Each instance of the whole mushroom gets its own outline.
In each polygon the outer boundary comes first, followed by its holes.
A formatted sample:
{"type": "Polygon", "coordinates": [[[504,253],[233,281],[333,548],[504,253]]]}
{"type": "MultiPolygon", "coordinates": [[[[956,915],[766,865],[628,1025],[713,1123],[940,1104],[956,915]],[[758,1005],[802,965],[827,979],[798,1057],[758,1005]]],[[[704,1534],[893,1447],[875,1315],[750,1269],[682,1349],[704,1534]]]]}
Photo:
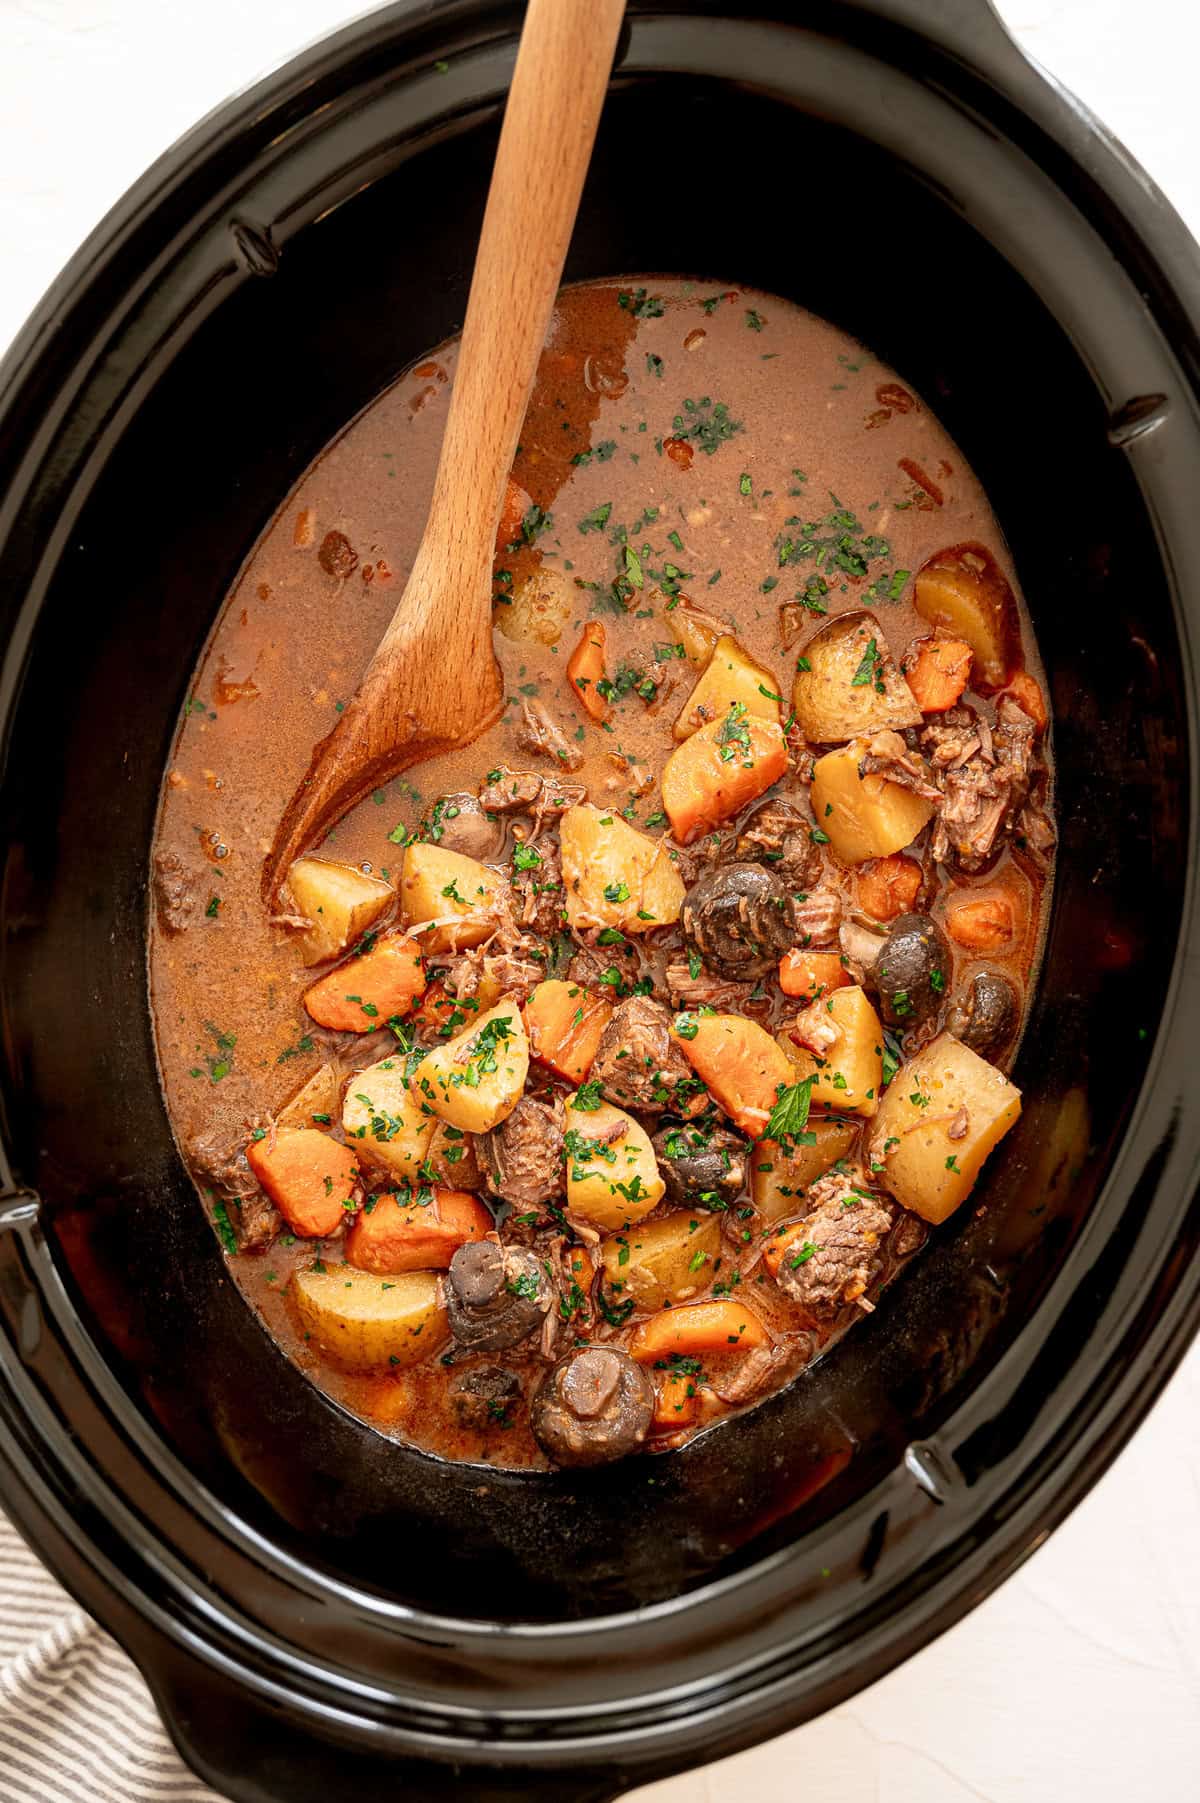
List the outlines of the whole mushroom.
{"type": "Polygon", "coordinates": [[[494,1352],[510,1347],[540,1327],[554,1299],[554,1288],[541,1260],[528,1249],[504,1246],[492,1238],[461,1245],[452,1258],[444,1288],[448,1319],[456,1344],[467,1352],[494,1352]]]}
{"type": "Polygon", "coordinates": [[[997,971],[985,968],[975,974],[964,992],[955,999],[947,1018],[947,1029],[978,1055],[991,1059],[1005,1050],[1015,1034],[1019,1019],[1019,1005],[1015,989],[1009,980],[997,971]]]}
{"type": "Polygon", "coordinates": [[[711,971],[730,977],[756,978],[775,968],[781,956],[795,943],[794,903],[786,885],[776,872],[758,863],[730,863],[710,868],[692,885],[682,905],[681,920],[686,939],[711,971]]]}
{"type": "Polygon", "coordinates": [[[948,945],[938,925],[928,916],[910,913],[899,916],[892,924],[870,972],[870,979],[878,994],[881,1017],[887,1025],[907,1030],[922,1024],[939,1010],[947,995],[951,964],[948,945]]]}
{"type": "Polygon", "coordinates": [[[738,1134],[705,1120],[662,1129],[654,1138],[653,1145],[669,1201],[678,1206],[704,1204],[709,1197],[714,1206],[723,1207],[740,1194],[746,1183],[749,1149],[746,1141],[738,1134]]]}
{"type": "Polygon", "coordinates": [[[593,1346],[565,1357],[551,1371],[533,1399],[530,1411],[531,1428],[540,1448],[559,1465],[571,1467],[593,1466],[627,1456],[643,1444],[651,1422],[655,1398],[653,1384],[643,1369],[624,1352],[612,1346],[593,1346]]]}
{"type": "Polygon", "coordinates": [[[444,848],[485,862],[498,856],[503,840],[503,828],[494,819],[490,819],[476,796],[467,792],[456,792],[441,797],[433,806],[430,816],[430,837],[444,848]]]}
{"type": "Polygon", "coordinates": [[[449,1397],[461,1420],[466,1424],[478,1427],[508,1423],[510,1412],[521,1396],[520,1382],[515,1373],[500,1366],[486,1365],[466,1371],[450,1386],[449,1397]]]}

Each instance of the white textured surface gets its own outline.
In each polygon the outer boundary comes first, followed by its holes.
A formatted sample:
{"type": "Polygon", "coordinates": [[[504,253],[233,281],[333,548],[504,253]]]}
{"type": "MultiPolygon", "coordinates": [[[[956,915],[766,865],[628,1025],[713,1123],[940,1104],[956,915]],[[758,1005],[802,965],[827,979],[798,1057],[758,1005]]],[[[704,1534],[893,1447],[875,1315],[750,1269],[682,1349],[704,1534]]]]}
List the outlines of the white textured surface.
{"type": "MultiPolygon", "coordinates": [[[[1121,1459],[1059,1533],[1001,1591],[910,1663],[821,1721],[722,1764],[638,1792],[641,1803],[790,1803],[799,1798],[855,1803],[1144,1803],[1188,1803],[1200,1796],[1200,1352],[1197,1348],[1121,1459]]],[[[354,12],[336,0],[0,0],[0,349],[5,345],[75,246],[155,155],[236,87],[354,12]]],[[[1129,146],[1200,233],[1200,155],[1196,132],[1195,61],[1200,39],[1195,10],[1179,0],[1003,0],[1001,10],[1026,49],[1091,106],[1129,146]]]]}

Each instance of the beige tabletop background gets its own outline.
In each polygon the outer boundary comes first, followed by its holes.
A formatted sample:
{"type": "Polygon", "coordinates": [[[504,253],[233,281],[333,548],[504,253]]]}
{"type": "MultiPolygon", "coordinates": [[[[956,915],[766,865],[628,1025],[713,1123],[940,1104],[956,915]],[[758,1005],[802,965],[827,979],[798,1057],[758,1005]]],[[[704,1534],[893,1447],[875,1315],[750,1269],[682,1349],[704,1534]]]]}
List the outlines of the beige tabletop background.
{"type": "MultiPolygon", "coordinates": [[[[641,1803],[790,1803],[799,1798],[864,1803],[1194,1803],[1200,1798],[1200,1353],[1197,1347],[1120,1460],[1063,1528],[1000,1591],[923,1653],[831,1715],[748,1753],[636,1793],[641,1803]]],[[[359,10],[338,0],[0,0],[0,350],[77,244],[153,157],[229,92],[359,10]]],[[[1185,0],[1002,0],[1000,11],[1026,50],[1089,105],[1127,144],[1200,234],[1200,137],[1196,83],[1200,12],[1185,0]]],[[[70,1786],[45,1791],[45,1803],[71,1803],[99,1793],[70,1786]]],[[[144,1797],[186,1794],[156,1781],[144,1797]]]]}

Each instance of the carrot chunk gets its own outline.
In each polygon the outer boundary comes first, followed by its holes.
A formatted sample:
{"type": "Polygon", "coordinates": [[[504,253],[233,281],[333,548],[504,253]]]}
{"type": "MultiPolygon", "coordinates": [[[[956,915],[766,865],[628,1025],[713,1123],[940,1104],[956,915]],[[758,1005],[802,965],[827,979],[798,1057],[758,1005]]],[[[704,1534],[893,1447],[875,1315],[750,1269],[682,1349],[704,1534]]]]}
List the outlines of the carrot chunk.
{"type": "Polygon", "coordinates": [[[947,910],[946,925],[949,936],[960,946],[971,951],[995,951],[1010,943],[1014,933],[1014,913],[1011,900],[1005,894],[983,894],[947,910]]]}
{"type": "Polygon", "coordinates": [[[612,1005],[575,983],[559,979],[549,979],[536,986],[525,1005],[524,1015],[532,1056],[569,1082],[578,1084],[585,1080],[595,1057],[603,1033],[612,1015],[612,1005]]]}
{"type": "Polygon", "coordinates": [[[471,1193],[439,1188],[415,1194],[430,1197],[429,1202],[414,1201],[412,1191],[378,1197],[372,1208],[360,1210],[346,1240],[346,1261],[361,1269],[382,1275],[392,1275],[411,1271],[447,1269],[455,1252],[463,1244],[483,1238],[495,1225],[488,1209],[471,1193]]]}
{"type": "Polygon", "coordinates": [[[674,1369],[665,1373],[657,1389],[655,1406],[652,1421],[652,1429],[657,1432],[672,1432],[693,1423],[699,1410],[698,1376],[682,1370],[674,1369]]]}
{"type": "Polygon", "coordinates": [[[272,1136],[248,1144],[246,1158],[260,1185],[277,1207],[293,1232],[304,1237],[321,1237],[336,1230],[350,1204],[359,1169],[353,1151],[315,1128],[281,1129],[272,1136]]]}
{"type": "Polygon", "coordinates": [[[740,1303],[717,1301],[670,1308],[656,1313],[639,1327],[630,1345],[631,1356],[640,1363],[652,1364],[673,1354],[685,1356],[727,1352],[731,1349],[770,1346],[770,1337],[759,1319],[740,1303]]]}
{"type": "Polygon", "coordinates": [[[912,858],[897,853],[873,861],[871,865],[860,870],[856,879],[856,895],[860,908],[876,920],[887,922],[912,909],[921,886],[922,874],[920,867],[912,858]]]}
{"type": "Polygon", "coordinates": [[[946,638],[925,638],[916,642],[905,659],[904,670],[911,691],[923,713],[944,711],[956,705],[970,679],[973,654],[970,647],[962,641],[946,638]]]}
{"type": "Polygon", "coordinates": [[[832,989],[851,983],[852,979],[842,962],[840,954],[833,952],[813,952],[794,949],[784,954],[779,964],[779,982],[784,994],[810,1002],[832,989]]]}
{"type": "Polygon", "coordinates": [[[795,1081],[794,1067],[784,1051],[759,1023],[739,1015],[685,1015],[678,1015],[670,1035],[726,1114],[745,1132],[755,1139],[762,1137],[781,1088],[789,1086],[795,1081]]]}
{"type": "Polygon", "coordinates": [[[773,784],[789,768],[786,745],[781,726],[777,722],[748,714],[743,706],[734,706],[725,718],[701,727],[673,752],[661,777],[663,801],[676,839],[683,845],[724,822],[773,784]]]}
{"type": "Polygon", "coordinates": [[[607,720],[611,711],[606,695],[606,633],[602,622],[586,622],[578,643],[566,664],[569,685],[589,716],[600,723],[607,720]]]}
{"type": "Polygon", "coordinates": [[[507,482],[497,528],[496,541],[496,554],[502,553],[521,538],[522,524],[533,504],[530,496],[510,475],[507,482]]]}
{"type": "Polygon", "coordinates": [[[1039,732],[1044,732],[1048,723],[1048,714],[1045,700],[1038,682],[1027,671],[1021,670],[1014,675],[1004,691],[1033,721],[1039,732]]]}
{"type": "Polygon", "coordinates": [[[385,1025],[389,1019],[407,1014],[416,1000],[424,994],[426,983],[421,954],[416,941],[397,931],[384,936],[372,949],[342,965],[311,987],[304,996],[304,1005],[316,1024],[334,1030],[367,1034],[385,1025]]]}

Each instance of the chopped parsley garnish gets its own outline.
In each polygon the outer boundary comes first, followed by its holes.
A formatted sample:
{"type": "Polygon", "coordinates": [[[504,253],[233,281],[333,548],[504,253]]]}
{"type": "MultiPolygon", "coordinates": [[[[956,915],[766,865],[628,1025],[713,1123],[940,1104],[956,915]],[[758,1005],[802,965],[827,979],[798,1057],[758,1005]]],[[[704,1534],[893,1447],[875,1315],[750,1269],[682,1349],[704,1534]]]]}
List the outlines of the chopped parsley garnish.
{"type": "Polygon", "coordinates": [[[673,430],[676,439],[692,439],[705,454],[712,455],[720,446],[742,429],[742,423],[731,418],[726,403],[712,401],[708,395],[697,400],[685,399],[681,413],[674,415],[673,430]]]}

